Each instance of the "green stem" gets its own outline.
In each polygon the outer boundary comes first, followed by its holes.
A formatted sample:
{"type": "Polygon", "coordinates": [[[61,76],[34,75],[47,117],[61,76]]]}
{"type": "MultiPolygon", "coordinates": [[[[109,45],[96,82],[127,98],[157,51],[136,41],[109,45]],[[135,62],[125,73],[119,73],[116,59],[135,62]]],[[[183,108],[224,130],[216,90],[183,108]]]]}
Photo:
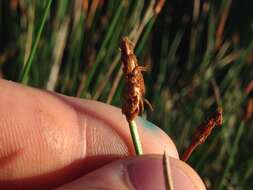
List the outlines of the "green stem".
{"type": "Polygon", "coordinates": [[[137,127],[135,121],[130,121],[129,124],[130,131],[131,135],[135,150],[136,154],[139,155],[143,154],[142,147],[138,132],[137,127]]]}
{"type": "Polygon", "coordinates": [[[32,62],[34,58],[34,56],[36,52],[38,44],[39,41],[45,24],[47,16],[49,12],[52,1],[53,0],[48,0],[46,6],[44,14],[42,18],[42,20],[37,33],[36,38],[32,46],[31,52],[25,65],[23,69],[19,78],[19,82],[24,83],[22,84],[27,84],[28,82],[28,74],[31,68],[32,62]]]}

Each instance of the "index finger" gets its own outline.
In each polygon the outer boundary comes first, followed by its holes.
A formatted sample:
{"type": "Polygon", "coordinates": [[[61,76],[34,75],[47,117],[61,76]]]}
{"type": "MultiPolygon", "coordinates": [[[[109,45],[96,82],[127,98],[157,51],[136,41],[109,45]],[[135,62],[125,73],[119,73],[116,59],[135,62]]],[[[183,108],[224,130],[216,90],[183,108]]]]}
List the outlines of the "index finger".
{"type": "MultiPolygon", "coordinates": [[[[43,189],[53,187],[71,180],[116,159],[133,154],[134,151],[126,120],[119,109],[114,107],[93,101],[83,100],[59,95],[27,87],[3,80],[0,80],[1,93],[0,94],[0,176],[0,188],[17,189],[39,188],[43,189]]],[[[149,154],[153,153],[160,154],[166,149],[170,156],[178,158],[178,154],[174,145],[167,135],[159,129],[155,127],[143,127],[148,125],[140,120],[137,122],[139,126],[139,131],[142,142],[144,153],[149,154]]]]}

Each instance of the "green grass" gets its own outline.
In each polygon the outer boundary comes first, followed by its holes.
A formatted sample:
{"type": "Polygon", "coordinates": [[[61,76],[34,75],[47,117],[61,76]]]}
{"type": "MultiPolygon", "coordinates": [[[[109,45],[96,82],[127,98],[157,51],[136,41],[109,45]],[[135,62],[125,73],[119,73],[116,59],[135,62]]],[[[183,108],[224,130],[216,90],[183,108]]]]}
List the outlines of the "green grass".
{"type": "Polygon", "coordinates": [[[206,183],[209,189],[227,189],[231,187],[238,189],[250,189],[253,185],[253,154],[251,150],[253,132],[252,121],[244,121],[243,117],[246,107],[246,103],[252,94],[246,94],[245,88],[253,78],[253,14],[249,7],[253,6],[253,2],[245,0],[240,2],[228,0],[198,1],[167,1],[161,13],[157,16],[153,10],[153,0],[149,5],[142,0],[134,1],[111,0],[104,4],[99,1],[89,1],[88,7],[78,0],[72,1],[63,0],[59,1],[40,1],[20,0],[18,6],[11,5],[10,1],[0,1],[0,75],[4,78],[21,82],[33,86],[83,98],[89,98],[110,103],[116,106],[121,106],[122,76],[120,62],[119,41],[122,36],[127,36],[136,43],[135,51],[141,65],[151,65],[151,71],[145,74],[145,79],[147,92],[146,96],[151,102],[155,110],[154,112],[145,111],[144,116],[158,125],[173,138],[181,154],[189,144],[195,128],[218,106],[222,106],[224,113],[224,123],[221,129],[215,129],[204,145],[200,146],[193,154],[188,163],[197,170],[206,183]]]}
{"type": "Polygon", "coordinates": [[[27,84],[29,79],[29,74],[33,61],[35,54],[38,48],[38,44],[42,33],[42,31],[44,27],[47,16],[49,12],[52,1],[53,0],[48,0],[45,9],[45,11],[38,29],[38,33],[36,35],[35,40],[31,48],[31,51],[27,60],[27,62],[26,62],[19,78],[19,82],[24,83],[22,84],[27,84]]]}

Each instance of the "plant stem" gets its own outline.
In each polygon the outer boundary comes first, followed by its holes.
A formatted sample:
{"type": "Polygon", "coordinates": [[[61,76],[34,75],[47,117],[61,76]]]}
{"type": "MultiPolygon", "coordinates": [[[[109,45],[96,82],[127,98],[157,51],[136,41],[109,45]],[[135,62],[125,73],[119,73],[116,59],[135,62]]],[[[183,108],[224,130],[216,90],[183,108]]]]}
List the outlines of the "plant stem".
{"type": "Polygon", "coordinates": [[[164,151],[163,160],[163,167],[164,171],[165,183],[166,190],[174,190],[173,181],[171,171],[170,162],[169,158],[170,159],[166,151],[164,151]]]}
{"type": "Polygon", "coordinates": [[[184,153],[181,159],[181,160],[186,162],[188,160],[192,153],[199,144],[197,143],[192,143],[187,149],[184,153]]]}
{"type": "Polygon", "coordinates": [[[131,135],[135,150],[136,154],[137,155],[141,155],[143,154],[142,147],[138,132],[137,127],[135,121],[130,121],[129,123],[128,121],[131,135]]]}
{"type": "Polygon", "coordinates": [[[32,62],[34,58],[40,38],[45,24],[47,16],[49,12],[52,1],[53,0],[48,0],[46,6],[44,14],[42,18],[42,20],[37,33],[36,38],[32,46],[32,48],[30,54],[26,63],[23,69],[19,78],[19,82],[24,83],[22,84],[27,84],[28,82],[28,74],[31,68],[32,62]]]}

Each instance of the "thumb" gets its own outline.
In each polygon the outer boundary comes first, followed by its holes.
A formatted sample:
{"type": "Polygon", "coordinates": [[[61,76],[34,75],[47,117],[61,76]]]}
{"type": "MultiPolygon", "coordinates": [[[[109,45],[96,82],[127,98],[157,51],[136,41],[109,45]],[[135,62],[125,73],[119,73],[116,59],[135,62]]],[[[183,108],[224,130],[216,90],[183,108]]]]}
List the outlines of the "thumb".
{"type": "MultiPolygon", "coordinates": [[[[151,190],[155,189],[160,190],[167,189],[165,185],[165,179],[163,171],[163,166],[162,157],[157,155],[148,155],[144,156],[137,156],[111,163],[80,178],[72,182],[56,189],[61,190],[69,189],[67,190],[96,189],[131,189],[142,190],[140,189],[151,190]]],[[[204,190],[205,187],[202,181],[195,171],[189,166],[185,163],[177,159],[170,157],[169,161],[170,173],[170,182],[172,185],[172,189],[179,190],[177,189],[192,190],[204,190]]]]}

